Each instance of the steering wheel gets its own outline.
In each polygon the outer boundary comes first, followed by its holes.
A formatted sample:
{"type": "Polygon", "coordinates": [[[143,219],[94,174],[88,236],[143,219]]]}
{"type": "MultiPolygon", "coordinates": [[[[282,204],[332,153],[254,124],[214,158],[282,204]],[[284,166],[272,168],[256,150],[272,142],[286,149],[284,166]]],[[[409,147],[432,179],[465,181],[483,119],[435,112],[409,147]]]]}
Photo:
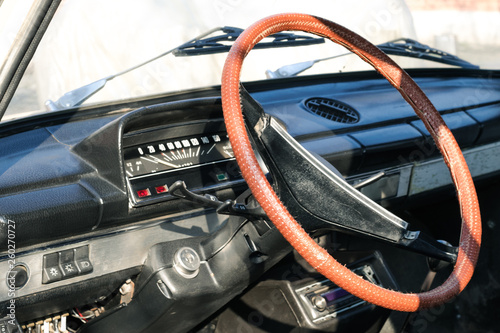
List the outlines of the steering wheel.
{"type": "MultiPolygon", "coordinates": [[[[231,48],[226,60],[222,76],[222,103],[226,127],[238,165],[252,193],[269,218],[284,237],[309,264],[335,284],[367,302],[393,310],[411,312],[445,303],[463,290],[472,277],[479,253],[481,241],[481,221],[477,196],[471,176],[461,151],[452,134],[428,98],[407,73],[378,48],[357,34],[335,23],[318,17],[302,14],[278,14],[256,22],[242,33],[231,48]],[[432,290],[418,294],[404,293],[386,289],[368,282],[339,263],[314,241],[299,223],[294,219],[275,192],[260,167],[249,139],[242,112],[242,106],[256,104],[240,86],[239,79],[243,60],[256,43],[270,35],[285,30],[294,30],[308,32],[327,38],[345,47],[371,65],[391,83],[411,106],[430,132],[448,167],[458,196],[462,218],[460,243],[453,272],[442,285],[432,290]]],[[[261,117],[256,119],[248,131],[257,137],[269,126],[269,118],[261,117]]],[[[339,193],[353,194],[341,184],[339,193]]],[[[254,117],[245,113],[246,118],[254,117]]]]}

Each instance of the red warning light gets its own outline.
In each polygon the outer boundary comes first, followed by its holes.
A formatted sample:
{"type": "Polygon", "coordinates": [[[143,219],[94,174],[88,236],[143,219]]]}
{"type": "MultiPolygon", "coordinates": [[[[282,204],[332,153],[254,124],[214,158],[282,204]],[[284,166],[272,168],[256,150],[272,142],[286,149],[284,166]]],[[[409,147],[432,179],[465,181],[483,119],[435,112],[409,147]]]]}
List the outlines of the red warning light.
{"type": "Polygon", "coordinates": [[[149,189],[141,189],[143,190],[139,190],[136,192],[138,197],[141,198],[146,197],[151,195],[151,193],[149,189]]]}
{"type": "Polygon", "coordinates": [[[168,192],[168,189],[166,185],[161,185],[163,186],[159,186],[155,187],[156,193],[159,193],[157,194],[168,192]]]}

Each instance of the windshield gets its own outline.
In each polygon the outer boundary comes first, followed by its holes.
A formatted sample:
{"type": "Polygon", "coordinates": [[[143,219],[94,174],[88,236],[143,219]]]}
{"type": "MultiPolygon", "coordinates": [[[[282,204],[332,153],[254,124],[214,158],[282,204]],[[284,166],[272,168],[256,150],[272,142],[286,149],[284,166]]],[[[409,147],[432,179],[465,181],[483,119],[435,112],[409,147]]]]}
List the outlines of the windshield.
{"type": "MultiPolygon", "coordinates": [[[[301,12],[321,16],[352,29],[374,43],[379,44],[399,38],[409,38],[458,56],[482,68],[493,69],[499,67],[498,52],[500,48],[500,10],[496,0],[435,2],[414,0],[307,1],[279,0],[256,1],[222,0],[211,1],[195,0],[158,1],[154,0],[132,1],[71,0],[62,2],[22,80],[2,121],[48,111],[45,102],[57,100],[67,92],[127,69],[178,46],[215,27],[229,26],[243,28],[266,16],[284,12],[301,12]]],[[[111,80],[104,88],[85,101],[84,105],[216,85],[220,84],[220,79],[226,53],[183,57],[176,57],[170,54],[147,65],[111,80]]],[[[243,82],[267,79],[266,71],[275,71],[281,66],[345,53],[345,49],[331,42],[316,45],[259,50],[251,53],[245,62],[242,75],[243,82]]],[[[317,63],[299,75],[366,70],[372,69],[355,56],[345,56],[317,63]]],[[[394,57],[402,67],[450,67],[420,59],[394,57]]],[[[6,0],[0,8],[0,16],[9,10],[6,0]]]]}

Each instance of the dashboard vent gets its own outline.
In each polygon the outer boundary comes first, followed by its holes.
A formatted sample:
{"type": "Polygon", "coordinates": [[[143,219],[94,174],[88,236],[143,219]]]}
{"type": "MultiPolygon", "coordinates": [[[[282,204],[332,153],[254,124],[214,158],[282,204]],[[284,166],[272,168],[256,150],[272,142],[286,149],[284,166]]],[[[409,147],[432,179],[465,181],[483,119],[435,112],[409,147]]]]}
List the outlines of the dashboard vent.
{"type": "Polygon", "coordinates": [[[338,101],[332,99],[322,98],[310,98],[304,102],[304,105],[308,111],[329,120],[341,123],[351,124],[359,122],[359,115],[353,108],[348,105],[338,101]]]}

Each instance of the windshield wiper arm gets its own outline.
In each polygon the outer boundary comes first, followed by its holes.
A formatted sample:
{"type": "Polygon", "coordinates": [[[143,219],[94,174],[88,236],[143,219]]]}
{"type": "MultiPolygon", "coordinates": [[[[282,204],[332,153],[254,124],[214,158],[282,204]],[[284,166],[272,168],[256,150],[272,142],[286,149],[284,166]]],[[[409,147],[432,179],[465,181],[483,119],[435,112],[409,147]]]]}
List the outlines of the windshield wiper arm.
{"type": "MultiPolygon", "coordinates": [[[[403,38],[376,45],[387,54],[392,55],[417,58],[428,60],[470,69],[479,69],[479,66],[470,63],[456,56],[420,43],[412,39],[406,38],[403,38]]],[[[354,53],[348,52],[332,56],[283,66],[274,71],[268,70],[266,72],[267,78],[277,78],[292,77],[297,75],[312,67],[319,62],[353,54],[354,53]]]]}
{"type": "MultiPolygon", "coordinates": [[[[117,77],[132,71],[171,53],[176,56],[190,56],[228,52],[231,46],[223,43],[234,42],[243,31],[243,29],[225,26],[212,29],[174,48],[132,67],[115,74],[105,77],[86,85],[67,92],[56,101],[48,100],[44,104],[49,111],[54,111],[79,106],[105,86],[107,82],[117,77]],[[206,37],[220,30],[222,34],[211,37],[206,37]]],[[[278,33],[268,37],[272,41],[256,44],[255,49],[308,45],[324,43],[324,38],[319,38],[291,33],[278,33]]]]}
{"type": "Polygon", "coordinates": [[[108,81],[134,70],[169,54],[176,50],[177,48],[197,40],[199,40],[204,37],[211,34],[216,31],[221,30],[221,28],[214,28],[201,35],[198,36],[180,46],[176,47],[165,52],[141,63],[117,73],[100,79],[84,86],[77,88],[66,93],[55,102],[48,100],[45,103],[46,108],[50,111],[54,111],[79,106],[89,98],[104,87],[108,81]]]}
{"type": "Polygon", "coordinates": [[[388,54],[400,56],[419,58],[449,65],[452,65],[464,68],[475,69],[479,69],[479,66],[475,65],[456,56],[426,45],[420,43],[412,39],[406,38],[402,38],[378,45],[379,48],[388,54]]]}

